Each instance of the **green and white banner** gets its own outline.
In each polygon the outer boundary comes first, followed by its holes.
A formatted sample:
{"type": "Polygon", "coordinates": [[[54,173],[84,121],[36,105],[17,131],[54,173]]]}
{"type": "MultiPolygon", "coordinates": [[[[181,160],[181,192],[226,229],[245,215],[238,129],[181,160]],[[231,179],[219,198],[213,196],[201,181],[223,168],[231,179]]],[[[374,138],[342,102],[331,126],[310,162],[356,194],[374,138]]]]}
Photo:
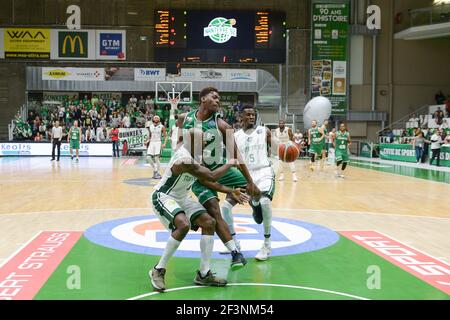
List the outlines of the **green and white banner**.
{"type": "Polygon", "coordinates": [[[409,162],[416,162],[415,150],[411,144],[380,144],[380,158],[386,160],[391,160],[409,162]]]}
{"type": "Polygon", "coordinates": [[[347,62],[349,33],[349,5],[348,1],[336,1],[336,3],[323,3],[317,1],[312,4],[312,35],[311,39],[312,43],[311,62],[311,97],[324,96],[331,100],[332,107],[332,116],[345,116],[348,108],[348,81],[347,77],[348,73],[348,64],[347,62]]]}
{"type": "Polygon", "coordinates": [[[373,147],[371,143],[367,142],[361,142],[360,145],[359,156],[361,157],[372,158],[372,153],[373,147]]]}
{"type": "MultiPolygon", "coordinates": [[[[441,146],[440,161],[440,166],[450,167],[450,146],[443,146],[442,148],[441,146]]],[[[431,149],[429,156],[431,160],[432,154],[431,149]]],[[[432,165],[436,165],[436,160],[434,160],[432,165]]]]}
{"type": "Polygon", "coordinates": [[[121,145],[123,145],[124,141],[128,141],[127,142],[128,149],[146,149],[145,142],[149,137],[149,130],[146,128],[119,128],[119,140],[121,145]]]}

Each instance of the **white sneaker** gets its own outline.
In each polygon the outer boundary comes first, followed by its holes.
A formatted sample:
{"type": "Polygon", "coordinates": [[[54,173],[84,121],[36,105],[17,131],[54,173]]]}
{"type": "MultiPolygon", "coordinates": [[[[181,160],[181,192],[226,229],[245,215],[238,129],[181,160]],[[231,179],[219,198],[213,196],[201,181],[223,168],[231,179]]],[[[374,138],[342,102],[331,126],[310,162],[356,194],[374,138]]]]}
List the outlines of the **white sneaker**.
{"type": "Polygon", "coordinates": [[[255,257],[257,261],[266,261],[268,258],[271,252],[271,247],[265,243],[264,243],[262,247],[255,257]]]}
{"type": "Polygon", "coordinates": [[[295,173],[294,172],[292,176],[293,178],[293,182],[297,182],[298,180],[298,179],[295,173]]]}
{"type": "Polygon", "coordinates": [[[285,180],[284,179],[284,174],[281,174],[278,180],[281,181],[285,180]]]}
{"type": "Polygon", "coordinates": [[[344,174],[339,174],[340,179],[341,178],[345,178],[344,174]]]}

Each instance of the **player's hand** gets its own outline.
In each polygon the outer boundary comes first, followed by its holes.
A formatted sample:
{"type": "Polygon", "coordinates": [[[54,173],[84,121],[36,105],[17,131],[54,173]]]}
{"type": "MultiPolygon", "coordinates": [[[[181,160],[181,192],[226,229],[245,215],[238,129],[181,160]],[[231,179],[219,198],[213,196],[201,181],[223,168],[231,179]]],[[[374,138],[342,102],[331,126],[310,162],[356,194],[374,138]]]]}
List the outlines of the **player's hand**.
{"type": "Polygon", "coordinates": [[[259,201],[259,200],[261,196],[261,192],[257,186],[252,182],[247,184],[246,190],[248,194],[249,195],[257,201],[259,201]]]}
{"type": "Polygon", "coordinates": [[[236,188],[238,189],[234,189],[232,193],[230,194],[233,199],[234,200],[240,204],[245,204],[243,203],[249,202],[250,198],[246,193],[245,195],[245,190],[240,188],[236,188]]]}

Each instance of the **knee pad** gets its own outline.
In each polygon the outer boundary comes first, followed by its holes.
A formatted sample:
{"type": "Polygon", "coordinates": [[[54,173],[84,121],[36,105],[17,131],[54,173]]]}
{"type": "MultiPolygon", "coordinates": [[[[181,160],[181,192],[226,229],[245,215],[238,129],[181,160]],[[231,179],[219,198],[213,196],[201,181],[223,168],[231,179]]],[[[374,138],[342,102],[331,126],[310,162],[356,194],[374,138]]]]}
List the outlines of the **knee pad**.
{"type": "Polygon", "coordinates": [[[260,199],[260,204],[263,205],[269,205],[271,204],[271,200],[267,197],[263,196],[260,199]]]}

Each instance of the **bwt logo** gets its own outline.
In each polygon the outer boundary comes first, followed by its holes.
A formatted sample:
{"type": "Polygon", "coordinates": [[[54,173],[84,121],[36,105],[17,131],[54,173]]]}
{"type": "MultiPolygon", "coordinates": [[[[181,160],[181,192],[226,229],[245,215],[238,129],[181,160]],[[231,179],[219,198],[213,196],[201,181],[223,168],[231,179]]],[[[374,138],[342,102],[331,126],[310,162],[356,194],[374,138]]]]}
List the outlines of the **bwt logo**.
{"type": "Polygon", "coordinates": [[[39,31],[37,32],[33,35],[28,31],[7,31],[8,34],[10,38],[15,39],[17,38],[24,39],[27,37],[31,39],[36,39],[39,35],[42,39],[46,39],[46,38],[43,33],[39,31]]]}
{"type": "Polygon", "coordinates": [[[150,70],[140,69],[139,71],[142,76],[159,76],[160,74],[160,70],[150,70]]]}

